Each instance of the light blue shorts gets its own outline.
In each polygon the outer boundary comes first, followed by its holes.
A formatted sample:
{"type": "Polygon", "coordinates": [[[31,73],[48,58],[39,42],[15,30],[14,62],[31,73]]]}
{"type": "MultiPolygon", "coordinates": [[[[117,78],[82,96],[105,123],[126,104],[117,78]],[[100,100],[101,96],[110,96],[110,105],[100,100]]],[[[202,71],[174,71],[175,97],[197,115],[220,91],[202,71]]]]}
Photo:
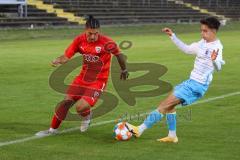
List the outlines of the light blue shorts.
{"type": "Polygon", "coordinates": [[[194,80],[190,79],[188,79],[175,87],[174,90],[173,94],[179,99],[181,100],[182,105],[189,105],[191,104],[202,97],[206,92],[208,88],[209,85],[202,84],[194,80]]]}

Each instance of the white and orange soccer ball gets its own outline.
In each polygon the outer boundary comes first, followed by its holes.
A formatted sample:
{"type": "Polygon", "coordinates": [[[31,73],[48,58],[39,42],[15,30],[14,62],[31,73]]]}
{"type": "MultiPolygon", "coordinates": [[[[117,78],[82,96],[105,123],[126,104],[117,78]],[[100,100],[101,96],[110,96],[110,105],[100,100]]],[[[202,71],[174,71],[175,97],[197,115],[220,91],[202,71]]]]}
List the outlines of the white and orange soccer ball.
{"type": "Polygon", "coordinates": [[[123,141],[129,140],[132,136],[132,134],[129,130],[126,125],[126,122],[121,122],[117,124],[116,124],[113,131],[113,135],[116,140],[123,141]]]}

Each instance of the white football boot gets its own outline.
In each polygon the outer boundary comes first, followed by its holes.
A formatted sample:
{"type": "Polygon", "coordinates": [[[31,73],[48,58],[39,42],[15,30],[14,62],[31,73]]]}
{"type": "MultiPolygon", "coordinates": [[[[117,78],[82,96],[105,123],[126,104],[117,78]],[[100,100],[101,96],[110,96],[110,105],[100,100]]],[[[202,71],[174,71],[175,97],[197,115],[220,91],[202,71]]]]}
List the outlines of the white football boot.
{"type": "Polygon", "coordinates": [[[35,134],[35,135],[39,137],[43,137],[51,135],[54,135],[58,133],[58,130],[57,129],[49,128],[48,130],[40,131],[35,134]]]}

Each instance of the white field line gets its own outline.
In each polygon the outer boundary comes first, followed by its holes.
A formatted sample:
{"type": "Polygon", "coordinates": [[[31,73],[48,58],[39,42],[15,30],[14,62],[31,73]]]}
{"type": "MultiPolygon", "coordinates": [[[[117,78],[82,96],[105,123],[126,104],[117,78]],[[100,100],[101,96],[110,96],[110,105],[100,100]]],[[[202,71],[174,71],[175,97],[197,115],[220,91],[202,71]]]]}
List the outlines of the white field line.
{"type": "MultiPolygon", "coordinates": [[[[7,146],[13,144],[21,143],[29,141],[46,137],[48,137],[49,136],[44,136],[40,137],[33,135],[35,136],[32,136],[24,138],[13,140],[12,141],[0,142],[0,147],[7,146]]],[[[240,92],[234,92],[230,93],[215,97],[211,98],[208,98],[204,100],[199,101],[191,105],[191,106],[201,104],[206,103],[220,99],[222,99],[233,96],[240,95],[240,92]]],[[[107,124],[116,122],[116,119],[114,120],[105,121],[93,123],[90,127],[97,126],[99,126],[107,124]]],[[[78,128],[80,127],[73,127],[75,128],[71,128],[60,131],[58,134],[62,134],[72,132],[80,129],[78,128]]],[[[137,115],[131,117],[132,119],[144,116],[149,113],[145,113],[137,115]]],[[[183,108],[179,106],[178,108],[183,108]]]]}

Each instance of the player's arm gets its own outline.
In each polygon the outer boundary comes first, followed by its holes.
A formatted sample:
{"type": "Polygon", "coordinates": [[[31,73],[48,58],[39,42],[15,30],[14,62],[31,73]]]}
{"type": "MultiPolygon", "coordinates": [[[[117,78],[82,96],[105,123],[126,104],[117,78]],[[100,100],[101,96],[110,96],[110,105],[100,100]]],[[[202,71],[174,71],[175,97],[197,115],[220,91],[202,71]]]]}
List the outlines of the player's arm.
{"type": "Polygon", "coordinates": [[[190,45],[188,45],[181,41],[174,33],[170,28],[165,28],[161,30],[168,35],[176,46],[185,53],[188,54],[196,54],[196,49],[197,43],[193,43],[190,45]]]}
{"type": "Polygon", "coordinates": [[[225,62],[224,60],[223,62],[222,55],[222,49],[219,50],[218,48],[217,50],[213,50],[212,55],[211,53],[211,57],[213,64],[213,65],[216,71],[220,71],[222,67],[223,64],[224,66],[225,62]]]}
{"type": "Polygon", "coordinates": [[[105,50],[110,53],[114,55],[115,55],[116,59],[117,58],[120,68],[121,68],[120,79],[125,80],[127,79],[129,75],[126,65],[125,57],[124,56],[121,52],[119,48],[115,42],[111,40],[105,45],[105,50]]]}
{"type": "Polygon", "coordinates": [[[80,38],[78,36],[77,39],[76,37],[70,45],[69,45],[67,49],[66,49],[64,54],[58,57],[54,60],[53,60],[51,64],[52,64],[53,67],[56,67],[57,66],[65,63],[75,55],[75,53],[79,52],[78,46],[80,42],[80,38]]]}
{"type": "Polygon", "coordinates": [[[127,79],[129,75],[128,71],[126,67],[126,62],[123,54],[119,53],[121,54],[117,54],[116,57],[121,68],[120,80],[121,79],[126,80],[127,79]]]}

